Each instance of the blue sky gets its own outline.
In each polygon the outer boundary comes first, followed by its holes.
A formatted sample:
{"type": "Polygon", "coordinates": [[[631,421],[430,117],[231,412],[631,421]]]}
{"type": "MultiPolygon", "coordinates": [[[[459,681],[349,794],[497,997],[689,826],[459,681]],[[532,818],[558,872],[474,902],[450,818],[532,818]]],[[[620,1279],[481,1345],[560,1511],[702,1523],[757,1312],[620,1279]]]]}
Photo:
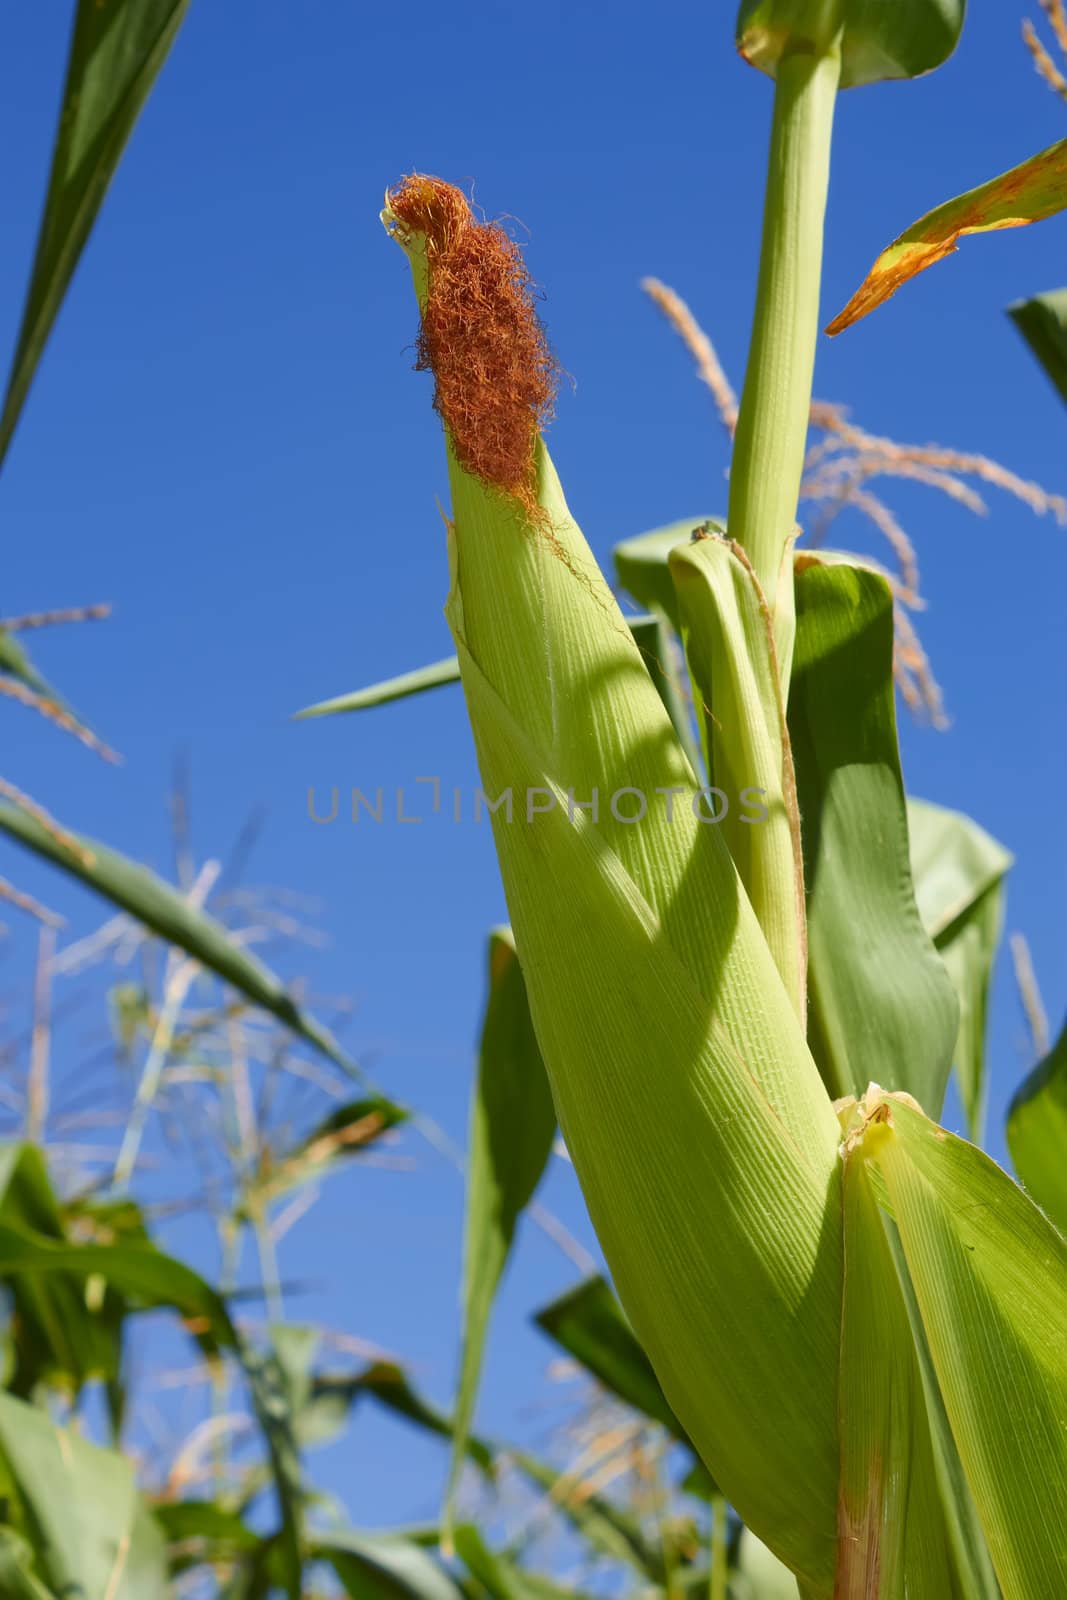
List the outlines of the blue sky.
{"type": "MultiPolygon", "coordinates": [[[[0,482],[6,541],[3,614],[109,599],[113,620],[36,639],[37,661],[126,759],[112,770],[16,707],[4,711],[4,770],[71,824],[168,868],[167,792],[177,749],[189,755],[198,852],[224,853],[253,807],[268,813],[253,877],[320,897],[331,946],[301,958],[315,991],[354,998],[350,1040],[389,1090],[463,1138],[488,928],[505,915],[487,829],[448,823],[316,826],[307,819],[307,789],[410,785],[422,774],[471,790],[477,778],[460,699],[454,690],[354,719],[292,725],[295,708],[447,654],[444,539],[435,500],[447,487],[428,379],[411,373],[416,319],[408,272],[377,221],[383,188],[414,167],[469,185],[486,212],[519,218],[553,342],[569,374],[550,441],[574,511],[602,559],[616,539],[725,502],[726,442],[680,347],[638,291],[643,274],[659,275],[689,299],[739,384],[753,298],[771,86],[733,54],[730,8],[670,0],[656,6],[549,1],[533,11],[498,2],[371,7],[335,0],[214,6],[196,2],[135,135],[52,339],[0,482]]],[[[1054,1024],[1064,1004],[1063,627],[1067,533],[992,490],[984,522],[928,491],[904,485],[886,495],[918,544],[929,607],[921,626],[954,722],[946,735],[901,720],[906,775],[912,792],[968,811],[1015,851],[1008,928],[1026,931],[1054,1024]]],[[[982,451],[1052,489],[1067,492],[1067,417],[1001,310],[1012,298],[1067,283],[1067,220],[972,241],[868,321],[819,350],[816,389],[874,432],[982,451]]],[[[1065,108],[1038,84],[1020,40],[1020,4],[975,5],[957,57],[930,80],[849,92],[840,103],[827,236],[824,321],[844,303],[880,247],[923,210],[1064,136],[1065,108]]],[[[441,1159],[417,1148],[418,1170],[341,1176],[282,1256],[283,1273],[327,1285],[289,1308],[398,1350],[437,1399],[448,1397],[454,1370],[462,1186],[441,1159]]],[[[0,339],[13,344],[35,237],[65,59],[68,5],[13,10],[5,21],[0,136],[7,151],[0,260],[0,339]]],[[[573,1280],[575,1268],[530,1228],[500,1304],[482,1411],[486,1427],[538,1436],[547,1347],[524,1327],[525,1313],[573,1280]]],[[[442,1463],[435,1448],[367,1416],[320,1461],[320,1475],[364,1526],[434,1513],[442,1463]]],[[[1005,1104],[1028,1059],[1008,962],[1001,961],[993,996],[991,1138],[997,1152],[1005,1104]]],[[[68,915],[75,935],[101,916],[90,898],[5,848],[0,870],[68,915]]],[[[6,1010],[22,1016],[31,932],[16,924],[0,968],[6,1010]]],[[[568,1172],[554,1172],[545,1197],[591,1243],[568,1172]]],[[[77,1036],[56,1072],[78,1071],[77,1036]]]]}

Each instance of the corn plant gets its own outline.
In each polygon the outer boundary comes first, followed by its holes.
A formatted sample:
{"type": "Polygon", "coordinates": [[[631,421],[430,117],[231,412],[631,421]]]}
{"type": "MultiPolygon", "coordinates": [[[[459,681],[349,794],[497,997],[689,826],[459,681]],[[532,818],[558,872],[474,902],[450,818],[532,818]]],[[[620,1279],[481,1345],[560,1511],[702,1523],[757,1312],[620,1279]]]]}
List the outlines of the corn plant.
{"type": "MultiPolygon", "coordinates": [[[[491,958],[493,984],[527,1008],[533,1037],[522,1049],[494,1050],[502,1025],[490,1006],[475,1116],[458,1449],[462,1453],[493,1287],[551,1138],[541,1071],[622,1304],[679,1430],[737,1516],[794,1576],[803,1599],[953,1595],[1030,1600],[1066,1593],[1067,1244],[1048,1217],[977,1147],[937,1124],[953,1063],[974,1135],[981,1129],[984,998],[1007,855],[965,819],[906,802],[894,724],[892,591],[869,565],[795,546],[818,323],[823,221],[837,92],[933,69],[953,50],[963,22],[963,0],[744,0],[737,27],[740,52],[775,83],[755,323],[740,406],[726,520],[666,529],[641,551],[645,573],[627,585],[652,610],[648,623],[628,621],[573,519],[544,441],[557,374],[519,248],[446,181],[415,173],[388,192],[382,220],[409,258],[420,315],[417,364],[433,374],[451,487],[449,619],[512,924],[491,958]],[[494,1109],[519,1129],[506,1162],[485,1130],[494,1109]],[[670,664],[673,638],[682,641],[693,717],[670,664]],[[940,870],[969,886],[954,903],[940,870]],[[486,1075],[502,1054],[509,1077],[486,1075]]],[[[886,252],[835,331],[952,248],[961,233],[1035,219],[1067,204],[1062,146],[930,215],[886,252]]]]}

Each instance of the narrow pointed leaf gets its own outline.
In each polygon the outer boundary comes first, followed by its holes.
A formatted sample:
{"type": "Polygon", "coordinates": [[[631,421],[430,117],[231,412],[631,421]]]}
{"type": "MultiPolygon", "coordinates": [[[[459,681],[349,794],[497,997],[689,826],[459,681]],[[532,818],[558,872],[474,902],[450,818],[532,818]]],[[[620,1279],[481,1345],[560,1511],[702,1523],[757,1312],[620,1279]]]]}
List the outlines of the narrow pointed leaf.
{"type": "Polygon", "coordinates": [[[911,1105],[873,1090],[867,1097],[867,1125],[861,1147],[897,1229],[950,1424],[984,1530],[1005,1600],[1067,1593],[1067,1549],[1062,1514],[1067,1494],[1067,1244],[1018,1186],[979,1149],[937,1127],[911,1105]]]}
{"type": "Polygon", "coordinates": [[[935,69],[949,57],[958,42],[964,19],[965,0],[843,0],[828,5],[825,0],[742,0],[737,25],[738,48],[748,61],[773,76],[784,50],[827,49],[838,26],[843,26],[841,88],[892,79],[912,78],[935,69]]]}
{"type": "Polygon", "coordinates": [[[892,671],[893,638],[892,597],[883,579],[870,571],[841,564],[826,565],[798,560],[796,578],[797,640],[789,707],[789,720],[801,817],[808,898],[809,1042],[833,1097],[862,1093],[867,1080],[912,1093],[932,1115],[940,1111],[958,1027],[958,1008],[951,981],[920,919],[911,878],[907,818],[897,742],[892,671]]]}
{"type": "Polygon", "coordinates": [[[227,930],[211,916],[197,910],[155,873],[96,841],[68,833],[55,834],[22,809],[0,801],[0,830],[80,881],[178,947],[350,1072],[354,1069],[330,1033],[300,1007],[279,979],[261,962],[238,945],[227,930]]]}
{"type": "Polygon", "coordinates": [[[952,979],[961,1011],[954,1061],[956,1078],[972,1138],[980,1142],[983,1127],[986,1080],[986,1022],[989,985],[1003,923],[1005,893],[1004,878],[1013,861],[1011,854],[969,817],[910,797],[907,808],[911,862],[917,902],[922,920],[952,979]]]}
{"type": "Polygon", "coordinates": [[[1007,1118],[1007,1141],[1013,1164],[1024,1187],[1062,1233],[1067,1237],[1067,1027],[1067,1023],[1049,1054],[1028,1076],[1013,1098],[1007,1118]]]}
{"type": "Polygon", "coordinates": [[[188,0],[78,0],[48,188],[28,294],[0,421],[0,463],[4,458],[42,352],[69,283],[138,116],[173,43],[187,8],[188,0]]]}
{"type": "Polygon", "coordinates": [[[341,713],[355,712],[410,697],[434,688],[460,681],[458,658],[453,656],[355,691],[320,702],[295,713],[296,719],[306,719],[341,713]]]}
{"type": "Polygon", "coordinates": [[[464,1255],[462,1359],[454,1420],[452,1463],[446,1500],[446,1526],[472,1422],[493,1302],[510,1254],[518,1221],[540,1182],[549,1159],[556,1132],[556,1113],[533,1027],[525,985],[510,930],[497,929],[489,940],[489,989],[471,1111],[464,1255]]]}
{"type": "Polygon", "coordinates": [[[880,254],[860,288],[826,330],[831,335],[839,333],[885,302],[909,279],[955,252],[960,239],[970,234],[1020,226],[1053,216],[1067,207],[1067,140],[1062,140],[1013,169],[949,201],[923,216],[880,254]]]}
{"type": "MultiPolygon", "coordinates": [[[[309,719],[328,715],[360,711],[414,696],[435,688],[458,682],[460,677],[458,657],[452,656],[426,666],[339,696],[317,703],[294,714],[295,719],[309,719]]],[[[656,619],[639,616],[628,620],[636,636],[639,628],[647,629],[656,619]]],[[[651,640],[646,637],[645,641],[651,646],[651,640]]]]}
{"type": "Polygon", "coordinates": [[[1008,307],[1008,313],[1063,400],[1067,401],[1067,289],[1060,289],[1017,302],[1008,307]]]}

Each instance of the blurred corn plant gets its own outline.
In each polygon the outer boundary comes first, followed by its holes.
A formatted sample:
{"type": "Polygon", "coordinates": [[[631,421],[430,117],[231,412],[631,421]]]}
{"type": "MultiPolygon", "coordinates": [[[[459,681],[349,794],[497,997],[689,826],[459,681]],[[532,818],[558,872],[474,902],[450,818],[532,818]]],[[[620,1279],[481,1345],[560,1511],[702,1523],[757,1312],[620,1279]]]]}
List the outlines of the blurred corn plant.
{"type": "MultiPolygon", "coordinates": [[[[449,619],[513,927],[490,943],[490,997],[472,1115],[462,1359],[453,1450],[464,1460],[493,1294],[558,1123],[621,1302],[598,1375],[613,1389],[625,1340],[645,1357],[644,1394],[708,1498],[699,1586],[715,1594],[797,1592],[806,1600],[955,1595],[1029,1600],[1066,1591],[1067,1245],[1051,1219],[977,1146],[938,1125],[951,1069],[974,1139],[983,1127],[987,982],[1001,927],[1007,853],[970,819],[905,797],[894,718],[895,601],[917,588],[911,550],[877,513],[901,563],[894,580],[844,553],[796,544],[802,495],[829,507],[895,470],[960,497],[1006,474],[978,458],[903,450],[818,407],[823,442],[808,442],[833,112],[839,89],[932,70],[953,50],[964,16],[953,0],[744,0],[736,29],[741,54],[775,81],[756,316],[735,433],[726,516],[686,518],[616,549],[617,578],[648,615],[628,623],[575,523],[544,443],[556,372],[518,246],[443,180],[415,173],[387,192],[383,222],[409,258],[420,314],[417,365],[433,374],[451,485],[449,619]],[[742,1526],[768,1558],[752,1589],[730,1558],[731,1530],[742,1526]]],[[[839,332],[973,232],[1035,220],[1067,205],[1059,147],[929,215],[886,251],[830,331],[839,332]]],[[[448,681],[450,663],[308,709],[312,714],[357,709],[448,681]]],[[[451,1539],[486,1585],[494,1557],[473,1545],[446,1503],[451,1539]]],[[[604,1286],[583,1286],[574,1299],[605,1333],[604,1286]]],[[[1063,506],[1015,479],[1009,486],[1053,511],[1063,506]]],[[[686,1586],[681,1561],[663,1578],[668,1594],[686,1586]]],[[[591,1366],[589,1326],[574,1336],[591,1366]]]]}

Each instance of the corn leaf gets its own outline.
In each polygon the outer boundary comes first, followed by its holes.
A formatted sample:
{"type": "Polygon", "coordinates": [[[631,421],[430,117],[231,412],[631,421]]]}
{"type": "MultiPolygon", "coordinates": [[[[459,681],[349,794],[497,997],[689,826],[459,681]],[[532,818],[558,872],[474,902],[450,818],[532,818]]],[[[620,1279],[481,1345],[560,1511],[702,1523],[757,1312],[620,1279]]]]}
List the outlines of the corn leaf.
{"type": "Polygon", "coordinates": [[[1013,169],[941,205],[918,220],[880,254],[860,288],[826,330],[831,335],[839,333],[885,302],[908,280],[954,252],[962,236],[1024,225],[1053,216],[1067,207],[1067,140],[1062,140],[1013,169]]]}
{"type": "MultiPolygon", "coordinates": [[[[344,1398],[350,1405],[364,1396],[372,1398],[390,1412],[443,1439],[450,1439],[453,1435],[452,1419],[430,1403],[413,1388],[404,1370],[392,1362],[376,1361],[349,1378],[321,1376],[313,1382],[310,1403],[313,1407],[319,1397],[325,1402],[344,1398]]],[[[494,1450],[486,1441],[468,1434],[465,1446],[466,1456],[488,1477],[494,1471],[494,1450]]]]}
{"type": "Polygon", "coordinates": [[[167,1574],[162,1535],[138,1495],[131,1463],[116,1452],[101,1450],[72,1430],[56,1428],[44,1411],[0,1392],[0,1477],[6,1476],[23,1535],[34,1547],[38,1570],[56,1594],[82,1597],[86,1600],[147,1600],[166,1592],[167,1574]]]}
{"type": "MultiPolygon", "coordinates": [[[[538,727],[548,707],[525,706],[529,728],[520,728],[510,707],[539,687],[513,607],[501,609],[499,582],[492,605],[508,621],[512,644],[494,662],[510,705],[491,687],[465,643],[481,594],[468,580],[449,604],[486,793],[550,794],[549,813],[513,827],[494,814],[497,845],[539,1038],[564,1132],[619,1294],[675,1412],[739,1512],[793,1566],[828,1584],[837,1444],[830,1426],[839,1306],[837,1221],[832,1199],[836,1138],[823,1145],[820,1116],[795,1018],[721,839],[682,801],[654,847],[647,829],[597,826],[568,804],[568,791],[585,800],[625,785],[651,797],[660,785],[692,794],[692,774],[638,656],[573,535],[564,561],[517,530],[512,554],[542,567],[534,578],[548,618],[561,619],[560,635],[550,639],[555,712],[574,726],[538,727]],[[760,1326],[779,1330],[764,1348],[751,1334],[760,1326]],[[643,869],[644,893],[630,873],[643,869]]],[[[458,530],[476,510],[454,484],[458,530]]],[[[562,501],[550,499],[557,536],[568,528],[562,501]]],[[[527,636],[545,646],[539,620],[527,636]]]]}
{"type": "Polygon", "coordinates": [[[844,1175],[843,1179],[845,1260],[839,1404],[841,1451],[837,1595],[842,1600],[892,1600],[903,1595],[934,1600],[957,1593],[951,1540],[942,1505],[921,1372],[882,1217],[863,1159],[846,1136],[855,1101],[842,1111],[844,1175]]]}
{"type": "Polygon", "coordinates": [[[806,939],[804,878],[796,785],[771,614],[753,570],[740,547],[713,532],[673,551],[669,565],[678,600],[683,639],[702,726],[707,772],[725,810],[719,825],[799,1018],[804,1021],[806,1009],[806,939]]]}
{"type": "Polygon", "coordinates": [[[1062,398],[1067,402],[1067,289],[1060,289],[1017,302],[1008,307],[1008,313],[1042,367],[1062,398]]]}
{"type": "Polygon", "coordinates": [[[748,61],[773,76],[782,53],[788,50],[828,48],[837,29],[843,26],[841,88],[891,79],[911,78],[933,70],[947,59],[958,42],[964,20],[965,0],[843,0],[828,6],[824,0],[742,0],[737,25],[738,48],[748,61]]]}
{"type": "Polygon", "coordinates": [[[78,0],[48,189],[28,294],[0,421],[0,463],[4,458],[53,323],[133,127],[176,36],[189,0],[78,0]]]}
{"type": "Polygon", "coordinates": [[[378,1095],[347,1102],[339,1106],[296,1143],[279,1156],[271,1157],[264,1153],[249,1187],[261,1203],[273,1202],[293,1190],[312,1182],[320,1182],[349,1160],[376,1144],[407,1119],[408,1111],[378,1095]]]}
{"type": "Polygon", "coordinates": [[[510,1254],[518,1221],[540,1182],[549,1159],[556,1132],[556,1113],[533,1027],[525,985],[510,930],[497,929],[489,940],[489,989],[479,1053],[478,1071],[471,1107],[462,1301],[463,1321],[461,1368],[453,1424],[453,1453],[446,1500],[446,1527],[472,1421],[493,1302],[510,1254]]]}
{"type": "Polygon", "coordinates": [[[439,1561],[413,1541],[399,1536],[340,1528],[314,1534],[309,1553],[313,1560],[329,1563],[346,1594],[357,1600],[464,1600],[461,1589],[439,1561]]]}
{"type": "Polygon", "coordinates": [[[739,1535],[736,1563],[730,1576],[729,1600],[798,1600],[798,1589],[796,1579],[761,1541],[747,1528],[742,1528],[739,1535]]]}
{"type": "MultiPolygon", "coordinates": [[[[439,661],[387,680],[317,703],[294,714],[297,720],[358,711],[390,703],[460,681],[458,657],[450,656],[439,661]]],[[[627,619],[636,636],[642,630],[640,643],[651,671],[654,663],[651,653],[656,646],[650,630],[656,619],[649,617],[627,619]]],[[[0,633],[0,667],[3,666],[3,635],[0,633]]]]}
{"type": "Polygon", "coordinates": [[[50,831],[24,809],[0,802],[0,830],[93,889],[166,940],[180,948],[351,1073],[355,1070],[330,1033],[296,1003],[279,979],[266,966],[239,946],[220,923],[192,906],[156,874],[98,842],[62,831],[50,831]]]}
{"type": "Polygon", "coordinates": [[[912,1104],[872,1089],[865,1100],[866,1124],[859,1143],[881,1203],[894,1221],[945,1407],[1005,1600],[1067,1593],[1067,1548],[1062,1513],[1067,1497],[1067,1345],[1067,1244],[1018,1186],[980,1150],[931,1123],[912,1104]]]}
{"type": "Polygon", "coordinates": [[[695,773],[702,770],[701,757],[695,736],[691,700],[685,680],[684,664],[679,643],[667,619],[659,613],[645,617],[627,619],[636,644],[654,685],[669,716],[679,741],[695,773]]]}
{"type": "Polygon", "coordinates": [[[1012,1100],[1007,1118],[1007,1141],[1012,1160],[1021,1182],[1061,1232],[1067,1236],[1067,1027],[1066,1023],[1051,1051],[1027,1077],[1012,1100]]]}
{"type": "MultiPolygon", "coordinates": [[[[674,1412],[738,1512],[822,1598],[832,1592],[837,1455],[834,1409],[841,1286],[838,1125],[776,967],[721,836],[701,818],[695,777],[621,613],[570,513],[543,443],[537,440],[529,489],[538,513],[464,472],[448,447],[453,521],[448,537],[453,583],[445,613],[455,640],[485,794],[494,796],[494,836],[535,1028],[560,1123],[621,1301],[674,1412]],[[522,807],[517,820],[503,808],[509,791],[522,807]]],[[[385,219],[407,249],[420,298],[432,283],[424,242],[387,209],[385,219]]]]}
{"type": "Polygon", "coordinates": [[[954,1061],[956,1078],[972,1138],[980,1142],[983,1128],[986,1081],[986,1018],[991,973],[1003,924],[1006,874],[1012,863],[1012,855],[970,818],[935,805],[908,798],[908,824],[912,873],[920,915],[952,979],[961,1011],[954,1061]]]}
{"type": "Polygon", "coordinates": [[[562,1472],[524,1451],[502,1447],[501,1454],[533,1484],[546,1492],[552,1504],[582,1538],[604,1556],[628,1565],[653,1584],[662,1585],[667,1578],[662,1546],[646,1538],[637,1519],[606,1496],[595,1492],[581,1474],[562,1472]]]}
{"type": "Polygon", "coordinates": [[[958,1007],[950,979],[920,919],[911,878],[907,818],[897,742],[892,674],[893,634],[892,599],[885,581],[867,569],[798,560],[796,578],[797,640],[789,707],[789,722],[801,815],[808,900],[809,1043],[833,1097],[862,1093],[867,1080],[912,1093],[933,1115],[940,1111],[958,1028],[958,1007]]]}
{"type": "Polygon", "coordinates": [[[702,528],[725,534],[725,521],[708,517],[693,517],[679,520],[617,543],[613,551],[613,561],[619,582],[638,604],[667,618],[676,633],[682,631],[674,584],[668,562],[672,551],[689,543],[697,529],[702,528]]]}
{"type": "Polygon", "coordinates": [[[355,691],[314,704],[294,714],[297,719],[309,719],[328,715],[358,711],[389,703],[419,694],[431,689],[459,681],[458,658],[452,656],[442,660],[355,691]]]}
{"type": "Polygon", "coordinates": [[[650,1361],[638,1341],[609,1284],[599,1275],[586,1279],[535,1314],[535,1322],[553,1341],[587,1369],[603,1387],[628,1405],[661,1426],[682,1442],[690,1442],[663,1394],[650,1361]]]}
{"type": "Polygon", "coordinates": [[[9,1529],[0,1529],[0,1592],[9,1600],[55,1600],[54,1593],[41,1584],[33,1572],[33,1551],[27,1543],[9,1529]]]}

